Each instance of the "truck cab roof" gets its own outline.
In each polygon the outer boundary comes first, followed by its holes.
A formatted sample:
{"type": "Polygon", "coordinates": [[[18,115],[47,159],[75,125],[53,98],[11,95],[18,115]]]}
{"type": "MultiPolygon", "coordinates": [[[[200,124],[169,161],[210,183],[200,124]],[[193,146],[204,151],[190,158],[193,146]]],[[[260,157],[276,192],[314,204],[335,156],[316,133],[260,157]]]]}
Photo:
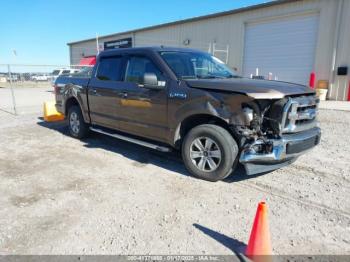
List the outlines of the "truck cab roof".
{"type": "Polygon", "coordinates": [[[165,52],[184,52],[201,53],[205,53],[203,52],[195,49],[185,48],[172,47],[158,46],[152,46],[150,47],[142,47],[126,48],[114,49],[102,51],[99,55],[100,56],[108,56],[116,54],[116,55],[122,53],[129,53],[142,52],[147,53],[160,52],[164,51],[165,52]]]}

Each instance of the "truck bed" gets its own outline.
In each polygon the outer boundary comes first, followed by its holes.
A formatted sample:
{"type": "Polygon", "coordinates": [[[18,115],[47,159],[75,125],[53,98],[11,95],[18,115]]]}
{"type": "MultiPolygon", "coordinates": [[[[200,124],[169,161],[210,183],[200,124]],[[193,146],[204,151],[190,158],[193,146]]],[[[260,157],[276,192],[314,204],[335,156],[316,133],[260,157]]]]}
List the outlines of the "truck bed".
{"type": "Polygon", "coordinates": [[[81,104],[83,110],[87,110],[87,88],[90,80],[90,76],[86,75],[87,76],[78,76],[68,75],[66,76],[61,76],[56,79],[54,86],[55,90],[56,108],[58,111],[64,114],[66,113],[64,110],[64,104],[65,100],[73,94],[70,93],[75,92],[75,96],[81,104]]]}

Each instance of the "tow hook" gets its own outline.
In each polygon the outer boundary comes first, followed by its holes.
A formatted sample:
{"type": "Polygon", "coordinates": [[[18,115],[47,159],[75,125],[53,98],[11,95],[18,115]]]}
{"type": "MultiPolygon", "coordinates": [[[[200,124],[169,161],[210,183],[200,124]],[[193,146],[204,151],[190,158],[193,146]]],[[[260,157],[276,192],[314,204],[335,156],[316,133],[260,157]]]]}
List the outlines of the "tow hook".
{"type": "Polygon", "coordinates": [[[253,151],[255,153],[264,154],[268,153],[272,153],[273,149],[273,143],[274,142],[261,139],[259,139],[255,141],[247,146],[247,149],[249,149],[249,151],[253,151]]]}

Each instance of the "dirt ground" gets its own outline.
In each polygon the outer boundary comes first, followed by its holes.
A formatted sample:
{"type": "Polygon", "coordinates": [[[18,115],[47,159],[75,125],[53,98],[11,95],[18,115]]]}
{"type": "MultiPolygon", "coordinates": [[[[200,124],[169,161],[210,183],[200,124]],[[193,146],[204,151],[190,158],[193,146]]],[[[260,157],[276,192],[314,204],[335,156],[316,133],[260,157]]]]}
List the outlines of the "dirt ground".
{"type": "Polygon", "coordinates": [[[35,114],[39,115],[43,108],[43,103],[46,101],[54,100],[53,86],[39,87],[34,88],[28,87],[19,87],[15,86],[12,91],[13,91],[13,96],[10,88],[1,88],[0,84],[0,111],[10,113],[14,113],[13,100],[14,95],[14,101],[16,105],[16,110],[18,114],[35,114]]]}
{"type": "Polygon", "coordinates": [[[267,201],[269,209],[269,220],[274,254],[350,254],[350,145],[348,141],[350,134],[350,112],[326,110],[320,110],[319,116],[323,133],[321,144],[290,166],[264,175],[251,177],[246,176],[241,168],[225,181],[212,183],[196,179],[188,175],[177,153],[164,154],[93,133],[88,139],[81,141],[69,137],[63,123],[48,124],[42,121],[40,112],[14,116],[0,111],[0,254],[200,254],[233,254],[243,250],[248,240],[258,201],[267,201]]]}
{"type": "MultiPolygon", "coordinates": [[[[51,82],[49,81],[14,81],[11,85],[15,88],[47,88],[52,86],[51,82]]],[[[0,88],[10,88],[11,84],[10,82],[0,82],[0,88]]]]}

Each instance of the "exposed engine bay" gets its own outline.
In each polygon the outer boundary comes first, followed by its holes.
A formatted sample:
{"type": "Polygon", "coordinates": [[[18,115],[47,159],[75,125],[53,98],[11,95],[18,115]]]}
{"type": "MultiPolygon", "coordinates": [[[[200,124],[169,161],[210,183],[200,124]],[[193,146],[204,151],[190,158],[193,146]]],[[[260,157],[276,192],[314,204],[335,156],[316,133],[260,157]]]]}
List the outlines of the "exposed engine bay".
{"type": "Polygon", "coordinates": [[[317,114],[319,100],[313,95],[303,95],[305,96],[289,97],[285,97],[281,99],[267,100],[269,99],[254,100],[254,101],[242,104],[243,125],[237,125],[233,127],[235,132],[239,134],[241,146],[248,148],[257,153],[271,153],[273,149],[273,140],[281,139],[284,134],[291,134],[311,129],[317,126],[316,118],[317,114]]]}

